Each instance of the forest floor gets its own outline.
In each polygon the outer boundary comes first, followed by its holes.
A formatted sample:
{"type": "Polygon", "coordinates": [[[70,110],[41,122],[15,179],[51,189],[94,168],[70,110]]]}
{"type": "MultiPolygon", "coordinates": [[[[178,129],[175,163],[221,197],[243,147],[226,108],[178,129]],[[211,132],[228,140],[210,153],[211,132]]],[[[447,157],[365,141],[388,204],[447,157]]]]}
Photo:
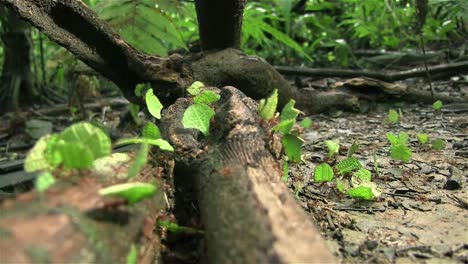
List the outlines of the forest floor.
{"type": "MultiPolygon", "coordinates": [[[[468,263],[468,195],[466,186],[468,165],[468,111],[434,111],[431,105],[398,102],[379,105],[363,114],[336,112],[331,115],[314,115],[309,117],[314,121],[313,127],[304,133],[303,162],[290,167],[289,179],[288,183],[304,210],[308,212],[318,225],[330,248],[336,256],[340,257],[342,263],[468,263]],[[336,183],[313,183],[314,167],[327,160],[328,151],[324,141],[339,139],[341,146],[337,159],[342,161],[354,141],[359,141],[359,148],[354,155],[364,167],[372,172],[373,180],[384,192],[376,201],[360,201],[347,197],[336,190],[336,183]],[[387,132],[397,133],[406,132],[409,136],[409,146],[413,153],[410,161],[406,163],[392,159],[389,154],[390,144],[386,136],[387,132]],[[400,110],[403,116],[398,123],[390,124],[387,119],[389,108],[400,110]],[[442,150],[433,150],[430,142],[435,139],[441,139],[446,143],[442,150]],[[430,139],[428,144],[421,145],[415,136],[419,133],[427,133],[430,139]]],[[[438,87],[443,90],[451,89],[455,94],[461,90],[466,92],[468,88],[465,84],[463,88],[438,87]]]]}
{"type": "MultiPolygon", "coordinates": [[[[352,113],[336,111],[330,113],[310,116],[314,125],[304,132],[303,163],[290,165],[288,184],[302,206],[319,227],[331,250],[344,263],[468,263],[468,196],[467,192],[468,148],[468,109],[443,109],[437,112],[429,105],[404,102],[370,105],[365,113],[352,113]],[[384,193],[374,201],[360,201],[346,196],[337,191],[335,183],[313,183],[314,167],[327,160],[328,153],[324,140],[340,140],[340,153],[336,159],[341,160],[345,158],[347,150],[355,140],[359,142],[359,148],[354,155],[364,167],[372,172],[373,180],[384,193]],[[387,132],[397,133],[406,132],[410,135],[409,146],[413,153],[410,161],[406,163],[394,160],[389,155],[390,144],[386,136],[387,132]],[[442,139],[446,146],[441,150],[433,150],[430,143],[421,146],[416,138],[417,133],[428,133],[430,140],[442,139]],[[399,122],[391,125],[387,120],[389,108],[402,112],[399,122]]],[[[65,106],[62,112],[45,114],[38,111],[2,117],[4,121],[0,128],[0,188],[5,185],[2,168],[7,176],[11,168],[15,169],[35,141],[31,134],[60,131],[74,120],[65,106]],[[33,118],[46,123],[29,124],[34,128],[25,134],[25,122],[33,118]]],[[[117,100],[118,107],[100,109],[90,116],[99,122],[105,120],[114,139],[123,136],[119,133],[120,111],[126,106],[117,100]]],[[[449,82],[434,83],[436,90],[441,90],[455,96],[468,93],[466,81],[461,85],[453,85],[449,82]]]]}

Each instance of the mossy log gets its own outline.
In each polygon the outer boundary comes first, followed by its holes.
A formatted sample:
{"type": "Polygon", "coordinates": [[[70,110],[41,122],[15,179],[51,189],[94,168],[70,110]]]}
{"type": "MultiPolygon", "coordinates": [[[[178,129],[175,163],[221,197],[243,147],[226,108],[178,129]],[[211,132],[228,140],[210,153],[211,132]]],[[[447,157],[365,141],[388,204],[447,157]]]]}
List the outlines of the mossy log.
{"type": "MultiPolygon", "coordinates": [[[[64,179],[41,195],[33,191],[19,195],[16,199],[4,201],[0,206],[0,263],[125,263],[127,255],[132,244],[136,245],[141,259],[149,259],[154,260],[159,250],[159,241],[153,231],[156,218],[164,207],[161,191],[151,199],[145,200],[133,206],[109,206],[120,201],[104,198],[97,193],[99,189],[113,184],[116,179],[109,177],[99,177],[95,175],[81,176],[64,179]]],[[[149,181],[154,182],[154,178],[150,176],[151,180],[138,179],[142,181],[149,181]]]]}

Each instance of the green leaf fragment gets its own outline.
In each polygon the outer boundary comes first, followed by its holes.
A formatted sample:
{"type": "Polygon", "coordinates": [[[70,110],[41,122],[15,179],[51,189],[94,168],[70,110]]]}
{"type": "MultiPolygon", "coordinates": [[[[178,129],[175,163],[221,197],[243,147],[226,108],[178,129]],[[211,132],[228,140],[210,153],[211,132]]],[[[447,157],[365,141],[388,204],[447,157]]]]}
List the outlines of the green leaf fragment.
{"type": "Polygon", "coordinates": [[[435,102],[434,102],[432,106],[435,111],[436,111],[440,110],[443,106],[443,105],[442,101],[438,100],[435,102]]]}
{"type": "Polygon", "coordinates": [[[317,182],[328,182],[332,180],[334,176],[334,173],[332,168],[329,164],[325,163],[322,163],[316,167],[314,173],[314,181],[317,182]]]}
{"type": "Polygon", "coordinates": [[[149,145],[145,143],[143,143],[138,151],[133,162],[130,166],[128,172],[128,178],[132,178],[136,176],[141,169],[145,166],[148,160],[149,145]]]}
{"type": "Polygon", "coordinates": [[[116,142],[115,145],[118,146],[126,145],[131,144],[140,144],[145,143],[151,145],[157,146],[162,150],[171,151],[172,153],[175,149],[171,146],[169,142],[163,139],[159,139],[139,138],[129,138],[125,139],[121,139],[116,142]]]}
{"type": "Polygon", "coordinates": [[[62,140],[58,142],[56,147],[58,152],[59,152],[62,159],[63,164],[66,168],[73,169],[80,169],[91,168],[93,164],[95,157],[92,152],[90,148],[79,142],[72,142],[74,141],[68,142],[62,140]]]}
{"type": "Polygon", "coordinates": [[[166,229],[172,233],[176,233],[195,234],[199,234],[203,232],[199,230],[194,228],[183,226],[181,226],[176,223],[170,221],[164,220],[159,220],[158,223],[160,226],[166,229]]]}
{"type": "Polygon", "coordinates": [[[205,90],[200,93],[194,98],[194,103],[207,104],[207,105],[215,102],[219,100],[221,97],[220,95],[212,91],[208,90],[205,90]]]}
{"type": "Polygon", "coordinates": [[[372,188],[360,186],[351,189],[347,191],[347,195],[351,196],[349,197],[357,198],[365,200],[373,200],[374,196],[371,189],[372,188]]]}
{"type": "Polygon", "coordinates": [[[393,109],[390,109],[388,115],[388,122],[391,123],[397,123],[399,120],[399,116],[397,111],[393,109]]]}
{"type": "Polygon", "coordinates": [[[296,101],[291,99],[283,108],[280,115],[280,119],[281,121],[290,120],[296,120],[297,117],[301,111],[295,108],[294,109],[295,102],[296,101]]]}
{"type": "Polygon", "coordinates": [[[371,181],[372,175],[370,171],[366,169],[362,168],[361,168],[352,175],[364,181],[371,181]]]}
{"type": "Polygon", "coordinates": [[[24,170],[27,172],[31,172],[43,170],[52,170],[53,168],[49,162],[47,158],[47,154],[48,142],[52,137],[52,135],[47,135],[40,138],[29,152],[26,157],[24,164],[24,170]]]}
{"type": "Polygon", "coordinates": [[[350,148],[348,150],[347,157],[352,157],[355,152],[359,149],[359,141],[357,140],[355,140],[352,144],[350,148]]]}
{"type": "Polygon", "coordinates": [[[339,162],[336,166],[339,172],[339,174],[344,174],[352,171],[359,170],[362,166],[358,160],[352,157],[350,157],[346,159],[339,162]]]}
{"type": "Polygon", "coordinates": [[[35,184],[35,189],[39,192],[41,193],[45,191],[49,188],[56,182],[54,177],[53,176],[49,171],[44,171],[46,172],[42,172],[36,179],[35,184]]]}
{"type": "Polygon", "coordinates": [[[313,122],[310,118],[305,118],[299,123],[302,128],[306,129],[312,126],[313,122]]]}
{"type": "Polygon", "coordinates": [[[330,158],[339,153],[339,149],[340,145],[339,144],[339,140],[337,139],[335,140],[326,140],[325,143],[328,149],[328,155],[330,158]]]}
{"type": "Polygon", "coordinates": [[[283,182],[287,182],[289,174],[288,175],[289,171],[289,165],[288,161],[285,160],[283,166],[283,173],[282,180],[283,182]]]}
{"type": "Polygon", "coordinates": [[[435,139],[432,143],[432,148],[435,150],[440,150],[444,149],[445,145],[444,141],[441,139],[435,139]]]}
{"type": "Polygon", "coordinates": [[[293,119],[289,120],[286,120],[282,121],[278,124],[272,128],[272,131],[278,132],[284,135],[290,133],[295,123],[295,120],[293,119]]]}
{"type": "Polygon", "coordinates": [[[390,151],[390,155],[393,159],[400,160],[406,162],[407,162],[411,159],[412,155],[412,153],[410,149],[405,145],[401,144],[396,144],[398,145],[392,145],[390,151]]]}
{"type": "Polygon", "coordinates": [[[152,184],[137,182],[130,182],[132,183],[127,183],[115,185],[108,187],[99,190],[99,194],[103,196],[113,196],[125,199],[130,205],[134,204],[142,200],[142,199],[154,196],[157,188],[152,184]]]}
{"type": "Polygon", "coordinates": [[[275,115],[278,102],[278,90],[274,89],[273,93],[264,102],[259,104],[259,113],[260,117],[266,120],[268,120],[272,119],[275,115]]]}
{"type": "Polygon", "coordinates": [[[148,109],[148,110],[152,116],[158,119],[161,119],[161,110],[163,109],[163,105],[162,104],[159,100],[156,95],[154,95],[153,89],[149,89],[146,93],[146,94],[145,98],[148,109]]]}
{"type": "MultiPolygon", "coordinates": [[[[108,135],[101,129],[88,122],[79,122],[67,128],[61,132],[59,136],[61,141],[68,143],[76,143],[75,145],[81,144],[80,151],[84,148],[88,149],[91,153],[94,159],[110,155],[111,151],[111,141],[108,135]]],[[[67,150],[72,150],[67,148],[67,150]]]]}
{"type": "Polygon", "coordinates": [[[184,113],[182,120],[182,125],[183,123],[184,128],[194,128],[202,132],[206,137],[209,133],[209,128],[211,119],[215,114],[214,110],[207,105],[203,104],[194,104],[189,106],[184,113]]]}
{"type": "Polygon", "coordinates": [[[152,122],[147,122],[143,128],[142,135],[145,138],[153,139],[157,139],[161,138],[160,131],[158,127],[153,123],[152,122]]]}
{"type": "Polygon", "coordinates": [[[137,97],[141,97],[143,93],[143,91],[150,88],[150,86],[148,84],[144,83],[139,83],[141,84],[137,84],[135,88],[134,92],[137,97]]]}
{"type": "Polygon", "coordinates": [[[304,142],[305,141],[297,136],[291,134],[287,134],[282,137],[281,141],[285,151],[286,156],[288,157],[288,161],[294,162],[298,162],[302,161],[301,154],[301,148],[304,142]]]}
{"type": "Polygon", "coordinates": [[[136,246],[133,244],[132,244],[129,251],[127,255],[126,262],[126,264],[137,264],[138,258],[138,252],[136,246]]]}
{"type": "Polygon", "coordinates": [[[422,133],[418,133],[417,136],[418,142],[423,145],[427,143],[429,141],[429,137],[428,134],[422,133]]]}
{"type": "Polygon", "coordinates": [[[193,96],[195,96],[199,94],[204,86],[204,84],[203,83],[199,81],[195,81],[194,83],[187,88],[187,92],[193,96]]]}

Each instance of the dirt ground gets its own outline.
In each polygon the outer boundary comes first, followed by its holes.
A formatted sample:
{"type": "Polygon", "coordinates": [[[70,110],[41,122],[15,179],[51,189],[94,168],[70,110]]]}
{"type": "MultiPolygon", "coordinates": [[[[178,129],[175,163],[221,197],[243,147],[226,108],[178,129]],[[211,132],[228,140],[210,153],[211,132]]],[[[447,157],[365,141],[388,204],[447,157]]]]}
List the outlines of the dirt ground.
{"type": "MultiPolygon", "coordinates": [[[[378,106],[367,112],[360,114],[337,111],[331,114],[309,116],[314,122],[313,127],[304,133],[303,163],[290,166],[289,179],[288,183],[304,210],[308,212],[318,225],[330,248],[342,263],[468,263],[468,195],[466,186],[468,165],[468,110],[448,106],[440,111],[434,111],[431,105],[423,105],[416,103],[393,103],[378,106]],[[355,140],[359,141],[360,147],[354,155],[364,167],[372,171],[373,180],[383,190],[383,194],[375,201],[361,201],[347,197],[337,191],[334,183],[313,183],[314,167],[325,161],[328,153],[324,140],[339,139],[341,146],[338,160],[344,159],[348,149],[355,140]],[[411,161],[405,163],[391,159],[389,153],[390,144],[386,137],[387,132],[398,133],[403,131],[410,135],[409,146],[413,153],[411,161]],[[431,144],[420,145],[416,137],[416,133],[428,133],[431,140],[442,139],[445,143],[444,149],[439,151],[432,149],[431,144]],[[389,124],[387,120],[389,108],[402,111],[403,117],[397,124],[389,124]],[[378,169],[374,167],[374,154],[376,162],[378,169]]],[[[466,85],[457,92],[467,90],[466,85]]]]}

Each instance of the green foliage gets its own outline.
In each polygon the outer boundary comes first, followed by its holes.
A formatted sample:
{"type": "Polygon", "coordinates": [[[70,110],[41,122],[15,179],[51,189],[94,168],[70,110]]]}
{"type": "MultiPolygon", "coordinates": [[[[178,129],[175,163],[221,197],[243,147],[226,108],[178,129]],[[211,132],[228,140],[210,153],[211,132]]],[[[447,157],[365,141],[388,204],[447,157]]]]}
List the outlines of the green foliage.
{"type": "Polygon", "coordinates": [[[258,109],[259,115],[262,119],[267,120],[268,120],[272,119],[275,115],[278,102],[278,90],[274,89],[271,95],[266,99],[262,99],[260,100],[258,109]]]}
{"type": "Polygon", "coordinates": [[[194,103],[199,104],[205,104],[207,105],[215,102],[219,100],[220,99],[220,95],[212,91],[208,90],[205,90],[203,91],[194,97],[194,103]]]}
{"type": "Polygon", "coordinates": [[[390,153],[391,157],[394,159],[400,160],[406,162],[410,160],[412,156],[412,151],[408,148],[407,144],[408,140],[408,136],[406,133],[402,132],[397,136],[389,132],[386,135],[391,144],[390,153]]]}
{"type": "Polygon", "coordinates": [[[295,100],[290,100],[283,108],[280,115],[280,123],[271,129],[275,131],[279,132],[284,135],[290,133],[296,121],[296,119],[299,113],[301,113],[298,109],[294,108],[295,102],[295,100]]]}
{"type": "Polygon", "coordinates": [[[340,144],[338,139],[334,140],[326,140],[325,143],[327,147],[328,151],[328,157],[331,158],[338,154],[339,152],[340,144]]]}
{"type": "Polygon", "coordinates": [[[321,163],[320,165],[315,168],[314,175],[314,181],[317,182],[328,182],[332,180],[334,176],[334,174],[333,170],[329,164],[325,163],[321,163]]]}
{"type": "Polygon", "coordinates": [[[142,199],[152,197],[156,192],[157,187],[152,184],[137,182],[133,182],[129,183],[119,184],[104,188],[99,190],[99,194],[103,196],[112,196],[121,198],[126,200],[129,205],[132,205],[142,200],[142,199]]]}
{"type": "Polygon", "coordinates": [[[370,171],[366,169],[362,168],[360,168],[360,169],[353,173],[353,175],[361,180],[366,181],[371,181],[372,176],[370,171]]]}
{"type": "Polygon", "coordinates": [[[364,200],[373,200],[375,196],[374,195],[371,188],[369,187],[361,186],[360,186],[350,189],[346,192],[350,197],[363,199],[364,200]]]}
{"type": "Polygon", "coordinates": [[[194,128],[202,132],[206,137],[209,133],[210,121],[215,114],[214,110],[209,106],[205,104],[193,104],[188,107],[184,113],[182,120],[182,125],[183,123],[184,128],[194,128]]]}
{"type": "Polygon", "coordinates": [[[432,106],[435,111],[439,111],[443,106],[443,105],[442,101],[438,100],[435,102],[434,102],[432,106]]]}
{"type": "Polygon", "coordinates": [[[155,124],[151,122],[147,122],[143,128],[142,135],[144,138],[155,139],[160,139],[161,137],[160,131],[158,127],[155,124]]]}
{"type": "Polygon", "coordinates": [[[187,89],[187,92],[193,96],[195,96],[199,94],[204,86],[204,84],[203,83],[199,81],[195,81],[194,83],[190,85],[187,89]]]}
{"type": "Polygon", "coordinates": [[[47,156],[51,153],[48,149],[48,143],[52,136],[50,135],[45,135],[39,139],[27,155],[24,164],[24,170],[27,172],[31,172],[45,170],[52,170],[53,166],[48,161],[47,156]]]}
{"type": "Polygon", "coordinates": [[[137,264],[138,262],[138,252],[136,246],[133,244],[132,244],[129,251],[127,255],[126,262],[126,264],[137,264]]]}
{"type": "Polygon", "coordinates": [[[417,136],[418,142],[423,145],[427,143],[429,141],[429,137],[428,134],[422,133],[418,133],[417,136]]]}
{"type": "Polygon", "coordinates": [[[36,179],[35,184],[35,188],[37,192],[41,193],[45,191],[55,183],[55,179],[52,174],[48,171],[44,171],[46,172],[42,172],[36,179]]]}
{"type": "Polygon", "coordinates": [[[297,136],[290,134],[286,134],[288,135],[283,135],[281,141],[285,151],[286,156],[288,157],[288,161],[294,162],[298,162],[302,161],[301,154],[301,148],[304,142],[305,141],[301,138],[297,136]]]}
{"type": "Polygon", "coordinates": [[[146,93],[145,99],[147,106],[148,110],[152,116],[158,119],[161,119],[161,111],[163,108],[163,106],[157,97],[153,92],[153,89],[149,89],[146,93]]]}
{"type": "Polygon", "coordinates": [[[349,157],[344,160],[340,161],[336,166],[337,169],[339,174],[343,174],[351,172],[357,170],[361,169],[362,166],[358,160],[352,157],[349,157]]]}
{"type": "Polygon", "coordinates": [[[398,113],[394,109],[390,109],[388,115],[388,122],[391,123],[397,123],[399,121],[399,117],[398,113]]]}
{"type": "Polygon", "coordinates": [[[435,139],[432,143],[432,148],[435,150],[440,150],[444,149],[445,145],[445,142],[441,139],[435,139]]]}
{"type": "Polygon", "coordinates": [[[132,178],[136,176],[141,169],[145,166],[148,160],[149,146],[148,144],[144,143],[142,143],[138,151],[133,162],[130,166],[128,170],[128,178],[132,178]]]}
{"type": "MultiPolygon", "coordinates": [[[[180,27],[178,27],[175,18],[179,18],[175,14],[182,11],[182,5],[179,1],[165,0],[156,2],[152,0],[126,1],[102,0],[94,7],[100,18],[105,20],[114,27],[122,38],[141,51],[151,54],[165,56],[171,48],[187,48],[180,27]]],[[[184,14],[190,16],[192,14],[184,14]]]]}

